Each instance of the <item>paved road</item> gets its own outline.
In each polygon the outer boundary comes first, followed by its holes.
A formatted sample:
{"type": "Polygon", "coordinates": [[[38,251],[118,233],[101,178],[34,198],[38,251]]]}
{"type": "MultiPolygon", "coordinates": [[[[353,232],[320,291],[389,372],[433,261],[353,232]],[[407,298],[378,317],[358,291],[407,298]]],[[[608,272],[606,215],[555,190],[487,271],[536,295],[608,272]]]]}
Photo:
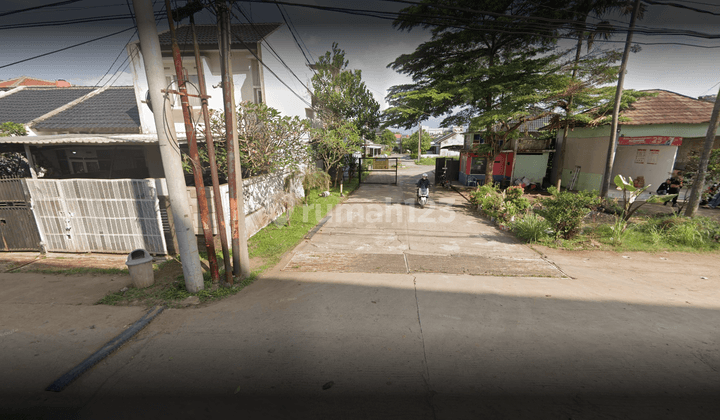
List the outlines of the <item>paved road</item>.
{"type": "MultiPolygon", "coordinates": [[[[36,406],[30,414],[59,412],[82,418],[217,418],[221,416],[272,419],[299,418],[526,419],[665,418],[716,418],[720,405],[719,298],[713,282],[685,279],[679,274],[632,272],[633,260],[610,256],[592,265],[588,258],[549,258],[559,262],[562,272],[532,249],[520,244],[466,210],[453,192],[434,192],[427,222],[411,218],[414,207],[403,202],[412,198],[411,181],[422,168],[409,167],[400,187],[364,186],[339,208],[319,232],[285,259],[277,269],[236,296],[203,308],[165,311],[134,340],[60,393],[42,393],[48,378],[62,373],[76,360],[69,346],[41,369],[27,364],[22,371],[27,378],[42,377],[35,388],[28,379],[15,389],[4,387],[4,406],[36,406]],[[451,223],[440,223],[440,216],[455,217],[451,223]],[[352,219],[341,213],[360,215],[352,219]]],[[[5,345],[2,352],[12,360],[32,333],[5,345]]]]}

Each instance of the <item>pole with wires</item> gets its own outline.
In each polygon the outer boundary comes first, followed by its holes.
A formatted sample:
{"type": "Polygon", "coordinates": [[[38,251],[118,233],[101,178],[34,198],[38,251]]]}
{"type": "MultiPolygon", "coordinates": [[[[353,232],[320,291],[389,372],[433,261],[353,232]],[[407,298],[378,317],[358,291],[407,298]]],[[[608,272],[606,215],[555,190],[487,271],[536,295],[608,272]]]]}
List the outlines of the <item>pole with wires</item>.
{"type": "Polygon", "coordinates": [[[204,288],[202,273],[197,246],[179,151],[175,136],[168,94],[163,95],[162,90],[166,88],[161,50],[152,7],[150,0],[132,0],[136,13],[138,32],[145,68],[151,102],[157,104],[153,114],[156,127],[163,169],[165,175],[178,245],[186,288],[191,293],[196,293],[204,288]]]}
{"type": "Polygon", "coordinates": [[[167,14],[172,44],[172,50],[173,60],[178,82],[178,89],[180,93],[181,104],[189,150],[189,154],[192,165],[199,210],[211,274],[213,283],[219,283],[219,278],[218,266],[209,214],[209,209],[203,180],[202,169],[198,151],[197,141],[191,115],[192,111],[188,98],[186,84],[187,79],[184,71],[179,48],[177,42],[170,0],[165,0],[167,14]]]}
{"type": "Polygon", "coordinates": [[[229,252],[229,248],[221,194],[219,184],[219,180],[214,141],[212,133],[207,100],[207,91],[205,83],[203,65],[200,56],[195,27],[194,16],[190,14],[190,21],[193,35],[194,51],[198,77],[199,87],[202,103],[202,109],[205,127],[205,135],[208,153],[208,158],[210,165],[217,224],[221,242],[225,271],[225,280],[227,285],[232,285],[233,281],[232,272],[232,264],[229,252]]]}
{"type": "Polygon", "coordinates": [[[218,23],[218,38],[221,62],[221,73],[226,134],[229,195],[231,231],[232,238],[233,273],[243,278],[249,276],[249,259],[245,223],[244,200],[237,131],[237,122],[235,112],[234,87],[232,76],[231,45],[231,28],[229,8],[225,0],[216,0],[216,4],[218,23]]]}

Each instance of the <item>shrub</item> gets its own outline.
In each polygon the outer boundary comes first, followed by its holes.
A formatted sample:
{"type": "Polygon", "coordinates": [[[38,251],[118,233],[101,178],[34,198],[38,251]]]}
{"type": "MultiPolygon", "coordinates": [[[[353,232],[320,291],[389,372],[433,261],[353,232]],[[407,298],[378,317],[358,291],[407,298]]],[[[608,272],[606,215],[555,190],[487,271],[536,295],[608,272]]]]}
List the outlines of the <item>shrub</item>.
{"type": "Polygon", "coordinates": [[[558,191],[556,188],[552,187],[547,190],[552,194],[552,197],[544,198],[538,200],[542,207],[535,210],[536,213],[546,219],[555,233],[556,238],[561,237],[565,239],[570,239],[578,233],[583,219],[591,210],[599,205],[600,201],[596,191],[588,192],[581,191],[576,194],[566,191],[558,191]]]}
{"type": "Polygon", "coordinates": [[[475,204],[479,205],[481,210],[489,217],[495,217],[501,223],[507,223],[515,219],[515,217],[526,213],[530,207],[530,201],[525,197],[523,197],[523,189],[520,187],[511,187],[501,193],[494,183],[491,185],[483,185],[477,188],[475,192],[471,193],[471,201],[475,204]]]}
{"type": "Polygon", "coordinates": [[[536,242],[548,236],[547,231],[550,227],[548,222],[543,218],[533,213],[531,213],[516,221],[512,225],[512,231],[521,239],[527,242],[536,242]]]}
{"type": "Polygon", "coordinates": [[[322,191],[328,190],[331,178],[330,175],[323,171],[316,171],[306,174],[303,180],[303,186],[306,191],[313,189],[318,189],[322,191]]]}

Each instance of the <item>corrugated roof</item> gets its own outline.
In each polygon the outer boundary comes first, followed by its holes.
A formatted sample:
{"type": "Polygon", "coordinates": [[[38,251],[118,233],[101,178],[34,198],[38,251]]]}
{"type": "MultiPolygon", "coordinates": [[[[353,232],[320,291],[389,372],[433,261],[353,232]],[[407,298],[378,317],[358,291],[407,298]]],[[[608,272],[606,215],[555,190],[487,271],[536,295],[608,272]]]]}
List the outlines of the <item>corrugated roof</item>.
{"type": "Polygon", "coordinates": [[[709,122],[714,104],[706,101],[700,100],[665,90],[647,90],[643,92],[655,92],[659,94],[654,97],[643,97],[639,99],[629,108],[623,111],[621,115],[631,120],[621,122],[622,125],[678,124],[700,124],[709,122]]]}
{"type": "Polygon", "coordinates": [[[0,122],[13,122],[23,124],[27,123],[94,90],[92,87],[73,87],[60,89],[54,88],[36,88],[28,88],[10,95],[0,98],[0,122]]]}
{"type": "MultiPolygon", "coordinates": [[[[243,44],[237,40],[237,36],[244,42],[248,44],[253,44],[258,42],[270,34],[282,25],[281,23],[256,23],[252,24],[236,24],[232,25],[232,31],[233,35],[232,44],[233,48],[244,48],[243,44]]],[[[216,50],[218,45],[217,32],[218,29],[216,25],[195,25],[199,45],[213,46],[216,50]]],[[[181,26],[176,29],[176,36],[178,43],[181,48],[186,47],[192,48],[192,33],[190,25],[181,26]]],[[[169,30],[159,34],[159,40],[162,47],[171,47],[171,39],[169,30]]]]}
{"type": "Polygon", "coordinates": [[[127,87],[112,87],[68,109],[35,124],[35,128],[40,130],[89,132],[140,133],[140,120],[133,87],[127,87]]]}

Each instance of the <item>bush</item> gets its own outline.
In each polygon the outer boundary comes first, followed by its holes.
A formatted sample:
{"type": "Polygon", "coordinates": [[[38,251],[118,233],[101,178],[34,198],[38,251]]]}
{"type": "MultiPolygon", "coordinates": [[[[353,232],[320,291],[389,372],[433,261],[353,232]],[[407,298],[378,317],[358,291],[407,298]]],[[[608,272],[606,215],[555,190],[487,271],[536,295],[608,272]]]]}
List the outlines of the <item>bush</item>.
{"type": "Polygon", "coordinates": [[[507,223],[513,221],[515,217],[525,214],[530,207],[530,201],[525,197],[523,197],[523,189],[520,187],[510,187],[501,193],[494,183],[491,185],[483,185],[479,187],[471,195],[471,202],[479,206],[482,211],[489,217],[494,217],[501,223],[507,223]]]}
{"type": "Polygon", "coordinates": [[[512,225],[512,231],[521,239],[527,242],[536,242],[548,236],[547,231],[550,227],[549,223],[543,218],[533,213],[531,213],[516,221],[512,225]]]}
{"type": "Polygon", "coordinates": [[[558,191],[556,188],[552,187],[547,190],[552,194],[552,197],[539,199],[538,201],[541,206],[534,212],[546,219],[555,233],[556,238],[572,239],[579,231],[581,226],[582,220],[589,212],[600,204],[600,199],[597,195],[597,191],[587,192],[581,191],[576,194],[566,191],[558,191]]]}
{"type": "Polygon", "coordinates": [[[306,191],[313,189],[319,189],[320,191],[324,191],[328,190],[331,178],[329,174],[323,171],[317,171],[306,174],[303,180],[303,186],[306,191]]]}

